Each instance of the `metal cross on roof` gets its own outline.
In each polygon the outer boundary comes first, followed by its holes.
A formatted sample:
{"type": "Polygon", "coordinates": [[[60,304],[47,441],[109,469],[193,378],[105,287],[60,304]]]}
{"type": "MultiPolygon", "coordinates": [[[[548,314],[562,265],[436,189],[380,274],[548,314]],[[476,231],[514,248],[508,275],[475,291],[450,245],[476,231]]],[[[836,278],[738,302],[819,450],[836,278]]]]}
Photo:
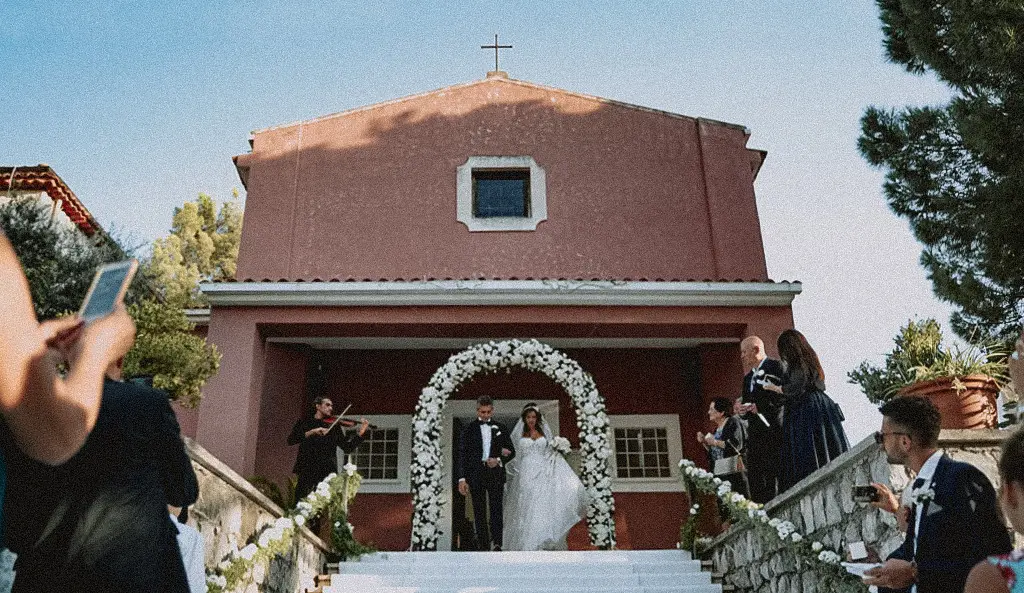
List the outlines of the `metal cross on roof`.
{"type": "Polygon", "coordinates": [[[496,32],[495,36],[495,40],[493,45],[487,45],[481,46],[481,49],[494,49],[495,55],[495,71],[499,71],[498,62],[499,55],[498,53],[499,49],[510,49],[514,46],[510,45],[498,45],[498,35],[496,32]]]}

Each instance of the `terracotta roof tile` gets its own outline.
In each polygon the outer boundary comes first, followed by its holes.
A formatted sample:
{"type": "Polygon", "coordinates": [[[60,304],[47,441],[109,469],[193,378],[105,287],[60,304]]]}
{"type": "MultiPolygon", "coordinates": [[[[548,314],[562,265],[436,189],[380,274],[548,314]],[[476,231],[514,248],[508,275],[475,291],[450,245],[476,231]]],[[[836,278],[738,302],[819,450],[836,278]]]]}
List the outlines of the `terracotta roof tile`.
{"type": "Polygon", "coordinates": [[[47,165],[41,164],[36,166],[0,167],[0,191],[14,190],[25,191],[38,191],[45,192],[55,202],[59,202],[61,209],[68,217],[86,236],[91,237],[97,232],[102,230],[99,224],[78,198],[58,175],[47,165]]]}

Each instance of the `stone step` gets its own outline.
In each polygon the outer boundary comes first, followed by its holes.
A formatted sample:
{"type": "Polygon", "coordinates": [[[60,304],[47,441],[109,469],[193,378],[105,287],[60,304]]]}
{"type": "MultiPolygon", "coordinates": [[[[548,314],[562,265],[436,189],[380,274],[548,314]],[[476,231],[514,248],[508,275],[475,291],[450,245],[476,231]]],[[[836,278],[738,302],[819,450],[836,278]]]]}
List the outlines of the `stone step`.
{"type": "Polygon", "coordinates": [[[324,584],[320,590],[323,593],[347,593],[351,592],[368,593],[475,593],[479,592],[494,593],[714,593],[722,593],[721,586],[709,584],[695,585],[650,586],[633,585],[622,587],[597,585],[577,586],[557,586],[546,583],[525,583],[521,580],[494,585],[481,584],[469,587],[450,584],[438,586],[412,585],[387,585],[364,579],[355,579],[353,575],[341,580],[332,579],[330,584],[324,584]]]}
{"type": "Polygon", "coordinates": [[[690,553],[680,550],[617,550],[612,551],[530,552],[385,552],[368,555],[357,561],[329,566],[335,573],[319,580],[321,593],[359,591],[363,593],[553,593],[722,593],[721,585],[711,583],[711,572],[702,571],[702,562],[691,559],[690,553]]]}
{"type": "Polygon", "coordinates": [[[531,572],[495,574],[457,573],[452,574],[418,575],[414,574],[406,575],[346,574],[332,575],[332,583],[344,581],[348,576],[352,582],[372,582],[379,585],[398,586],[410,586],[417,585],[428,588],[446,585],[466,587],[495,587],[520,581],[527,575],[532,579],[557,588],[586,587],[613,587],[617,588],[643,586],[712,585],[711,575],[704,573],[632,574],[634,573],[593,575],[585,571],[552,575],[538,575],[531,572]]]}
{"type": "Polygon", "coordinates": [[[597,576],[629,572],[635,574],[702,574],[700,565],[694,561],[676,562],[658,562],[644,563],[636,562],[614,563],[582,563],[496,562],[492,564],[470,563],[471,564],[413,563],[353,562],[341,564],[335,568],[335,572],[346,574],[419,575],[449,575],[454,568],[473,574],[489,574],[504,575],[523,574],[552,575],[570,572],[575,573],[585,566],[588,573],[597,576]]]}
{"type": "MultiPolygon", "coordinates": [[[[666,561],[671,562],[688,561],[692,559],[689,552],[682,550],[616,550],[612,551],[534,551],[470,552],[379,552],[362,556],[357,562],[364,563],[378,562],[397,563],[423,563],[444,564],[453,563],[461,565],[474,562],[492,564],[496,562],[508,563],[531,562],[550,564],[573,562],[601,563],[648,562],[666,561]]],[[[337,563],[327,565],[331,568],[338,567],[337,563]]]]}

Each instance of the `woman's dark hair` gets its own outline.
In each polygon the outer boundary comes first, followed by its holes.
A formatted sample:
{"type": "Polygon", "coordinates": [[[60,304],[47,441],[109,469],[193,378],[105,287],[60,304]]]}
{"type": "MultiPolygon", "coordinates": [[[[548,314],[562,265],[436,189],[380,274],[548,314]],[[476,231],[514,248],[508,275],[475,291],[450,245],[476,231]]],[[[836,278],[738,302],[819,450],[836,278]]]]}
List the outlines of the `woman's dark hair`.
{"type": "Polygon", "coordinates": [[[824,382],[825,375],[819,359],[817,355],[803,334],[794,329],[787,329],[781,333],[777,341],[777,346],[781,360],[787,363],[789,372],[798,368],[809,378],[816,377],[824,382]]]}
{"type": "Polygon", "coordinates": [[[727,416],[732,416],[733,400],[726,397],[717,397],[712,400],[712,404],[715,410],[727,416]]]}
{"type": "Polygon", "coordinates": [[[1024,429],[1018,429],[1003,443],[1001,457],[998,463],[998,469],[1002,482],[1015,482],[1019,484],[1024,484],[1024,429]]]}
{"type": "Polygon", "coordinates": [[[941,424],[941,414],[932,402],[926,398],[917,396],[903,396],[893,398],[879,408],[879,412],[891,422],[906,431],[911,439],[923,447],[933,447],[937,445],[941,424]]]}
{"type": "Polygon", "coordinates": [[[524,408],[521,414],[521,419],[523,423],[523,437],[529,436],[529,428],[526,420],[527,416],[531,411],[535,413],[537,417],[536,429],[540,432],[542,432],[542,421],[543,419],[541,414],[535,403],[528,403],[524,408]]]}

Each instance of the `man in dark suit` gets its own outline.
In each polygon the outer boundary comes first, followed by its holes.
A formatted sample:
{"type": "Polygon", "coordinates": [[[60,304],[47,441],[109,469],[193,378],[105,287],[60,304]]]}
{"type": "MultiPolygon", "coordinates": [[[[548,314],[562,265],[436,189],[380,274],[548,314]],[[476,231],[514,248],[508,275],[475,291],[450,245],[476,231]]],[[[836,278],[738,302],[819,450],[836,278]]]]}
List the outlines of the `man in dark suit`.
{"type": "Polygon", "coordinates": [[[459,492],[464,496],[468,493],[472,498],[478,549],[485,551],[490,549],[501,550],[503,523],[503,488],[506,480],[505,465],[515,457],[515,451],[506,427],[490,420],[493,413],[493,402],[489,396],[481,396],[477,401],[477,420],[470,423],[463,429],[459,443],[459,453],[456,468],[459,492]],[[488,501],[490,512],[489,531],[487,516],[488,501]]]}
{"type": "Polygon", "coordinates": [[[783,372],[781,362],[767,357],[763,341],[758,336],[749,336],[740,343],[741,361],[745,369],[749,369],[744,378],[740,410],[747,426],[748,440],[745,461],[752,500],[764,504],[777,495],[777,474],[780,463],[779,457],[782,446],[782,396],[764,388],[764,384],[781,385],[783,372]]]}
{"type": "Polygon", "coordinates": [[[198,495],[197,480],[166,393],[143,386],[119,381],[120,366],[113,366],[108,371],[96,424],[83,446],[67,463],[54,467],[39,464],[22,455],[8,459],[9,488],[4,510],[7,545],[18,554],[14,592],[61,590],[77,592],[127,592],[150,591],[188,593],[188,585],[176,539],[178,532],[167,511],[168,505],[184,507],[194,503],[198,495]]]}
{"type": "MultiPolygon", "coordinates": [[[[883,416],[882,429],[875,438],[883,447],[890,463],[901,464],[916,473],[911,494],[912,505],[907,514],[907,533],[904,543],[891,554],[882,566],[867,571],[867,584],[879,586],[879,591],[909,591],[919,593],[962,593],[970,568],[989,555],[1008,553],[1013,545],[1003,521],[992,485],[982,472],[970,464],[952,460],[937,448],[941,420],[939,412],[928,399],[917,397],[897,397],[879,408],[883,416]]],[[[883,505],[889,491],[876,485],[883,495],[877,506],[883,505]]]]}

